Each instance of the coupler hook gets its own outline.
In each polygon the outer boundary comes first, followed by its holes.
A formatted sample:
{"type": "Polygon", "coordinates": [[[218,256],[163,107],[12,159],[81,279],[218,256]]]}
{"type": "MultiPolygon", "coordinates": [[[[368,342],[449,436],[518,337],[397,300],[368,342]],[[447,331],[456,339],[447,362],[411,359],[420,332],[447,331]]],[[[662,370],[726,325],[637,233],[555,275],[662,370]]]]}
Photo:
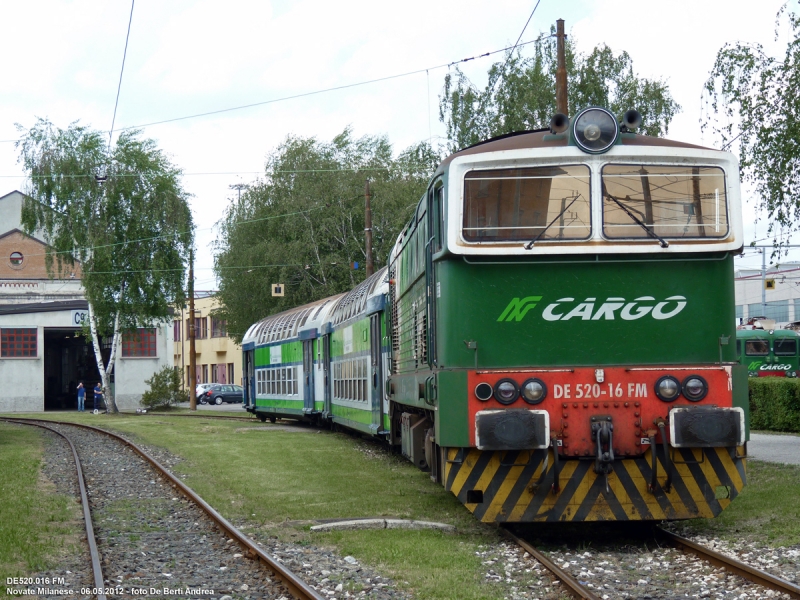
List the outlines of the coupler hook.
{"type": "Polygon", "coordinates": [[[613,448],[613,425],[611,416],[605,416],[603,417],[592,417],[592,437],[596,442],[596,451],[594,471],[599,474],[603,474],[605,478],[606,491],[610,492],[608,484],[608,476],[612,471],[612,464],[615,459],[613,448]]]}

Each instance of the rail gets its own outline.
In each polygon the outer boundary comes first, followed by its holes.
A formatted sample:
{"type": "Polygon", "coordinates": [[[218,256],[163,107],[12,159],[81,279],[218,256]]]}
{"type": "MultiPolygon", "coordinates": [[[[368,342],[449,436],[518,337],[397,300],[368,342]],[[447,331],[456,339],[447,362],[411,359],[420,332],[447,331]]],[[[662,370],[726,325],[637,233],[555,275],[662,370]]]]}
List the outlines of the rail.
{"type": "Polygon", "coordinates": [[[792,598],[800,599],[800,588],[792,583],[764,571],[760,570],[710,549],[660,527],[656,527],[657,533],[673,545],[692,553],[701,558],[759,585],[787,594],[792,598]]]}
{"type": "Polygon", "coordinates": [[[559,567],[545,555],[528,542],[518,537],[505,527],[501,527],[502,531],[517,544],[528,552],[568,588],[567,592],[578,598],[586,600],[601,600],[598,596],[589,591],[574,578],[565,571],[559,567]]]}
{"type": "Polygon", "coordinates": [[[50,431],[62,437],[68,444],[72,452],[75,463],[87,538],[90,551],[91,563],[94,580],[94,588],[100,592],[95,595],[100,600],[108,599],[103,591],[105,586],[101,563],[95,536],[82,468],[77,452],[71,440],[64,434],[42,423],[24,420],[3,418],[2,421],[19,423],[42,428],[50,431]]]}
{"type": "MultiPolygon", "coordinates": [[[[262,550],[255,542],[246,536],[199,496],[190,488],[164,468],[161,464],[136,444],[114,433],[97,427],[76,423],[47,420],[46,422],[62,425],[78,427],[104,434],[128,446],[153,466],[158,472],[191,501],[201,508],[217,525],[244,548],[259,560],[287,587],[294,597],[300,600],[323,600],[324,597],[320,595],[303,580],[297,576],[275,559],[262,550]]],[[[41,423],[41,420],[4,417],[3,420],[9,422],[28,422],[32,424],[41,423]]]]}

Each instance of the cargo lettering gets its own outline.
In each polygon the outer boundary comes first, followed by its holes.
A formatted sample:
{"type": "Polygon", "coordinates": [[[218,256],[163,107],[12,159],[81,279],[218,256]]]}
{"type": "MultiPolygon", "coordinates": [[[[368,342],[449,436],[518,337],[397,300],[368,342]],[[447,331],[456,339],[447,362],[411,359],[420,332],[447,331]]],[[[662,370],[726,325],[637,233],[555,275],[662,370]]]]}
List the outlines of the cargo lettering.
{"type": "MultiPolygon", "coordinates": [[[[687,306],[687,298],[677,295],[669,297],[662,301],[658,301],[652,296],[642,296],[630,301],[620,297],[610,297],[598,305],[597,298],[587,298],[574,305],[575,298],[565,297],[547,305],[542,312],[542,319],[552,322],[576,319],[585,321],[616,320],[634,321],[648,316],[656,320],[666,320],[678,315],[687,306]]],[[[496,321],[521,321],[529,311],[535,307],[542,297],[538,296],[530,296],[523,298],[513,298],[496,321]]]]}
{"type": "Polygon", "coordinates": [[[786,371],[791,370],[792,366],[789,364],[777,364],[773,365],[763,364],[757,370],[764,371],[786,371]]]}

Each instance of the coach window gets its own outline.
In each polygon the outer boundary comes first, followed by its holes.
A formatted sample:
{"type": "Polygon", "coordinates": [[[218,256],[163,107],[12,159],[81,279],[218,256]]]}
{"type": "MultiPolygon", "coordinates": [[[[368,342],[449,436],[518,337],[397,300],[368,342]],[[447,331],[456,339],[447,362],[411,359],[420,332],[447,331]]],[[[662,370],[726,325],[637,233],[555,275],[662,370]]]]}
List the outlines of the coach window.
{"type": "Polygon", "coordinates": [[[796,356],[797,352],[797,340],[789,338],[777,338],[774,342],[774,354],[777,356],[796,356]]]}
{"type": "Polygon", "coordinates": [[[608,239],[637,239],[652,238],[653,234],[667,239],[694,238],[726,238],[729,231],[724,171],[718,167],[699,167],[648,165],[607,165],[602,169],[603,233],[608,239]]]}
{"type": "Polygon", "coordinates": [[[543,241],[575,240],[588,239],[591,234],[590,191],[590,173],[588,167],[581,165],[472,171],[465,175],[463,238],[468,242],[507,241],[529,241],[535,239],[543,241]]]}
{"type": "Polygon", "coordinates": [[[745,354],[748,356],[765,356],[769,354],[769,342],[766,340],[760,340],[757,339],[753,340],[745,340],[745,354]]]}

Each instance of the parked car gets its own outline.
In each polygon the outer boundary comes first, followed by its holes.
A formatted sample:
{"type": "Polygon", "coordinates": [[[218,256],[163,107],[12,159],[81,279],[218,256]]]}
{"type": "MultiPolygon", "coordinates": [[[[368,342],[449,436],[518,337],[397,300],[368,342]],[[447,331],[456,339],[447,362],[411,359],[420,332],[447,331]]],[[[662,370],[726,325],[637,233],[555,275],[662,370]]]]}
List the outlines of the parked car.
{"type": "Polygon", "coordinates": [[[198,401],[205,403],[205,392],[214,384],[208,383],[201,383],[196,386],[195,394],[198,401]]]}
{"type": "Polygon", "coordinates": [[[203,393],[203,400],[209,403],[213,403],[220,406],[223,402],[228,403],[243,403],[243,389],[240,385],[218,384],[213,384],[203,393]]]}

